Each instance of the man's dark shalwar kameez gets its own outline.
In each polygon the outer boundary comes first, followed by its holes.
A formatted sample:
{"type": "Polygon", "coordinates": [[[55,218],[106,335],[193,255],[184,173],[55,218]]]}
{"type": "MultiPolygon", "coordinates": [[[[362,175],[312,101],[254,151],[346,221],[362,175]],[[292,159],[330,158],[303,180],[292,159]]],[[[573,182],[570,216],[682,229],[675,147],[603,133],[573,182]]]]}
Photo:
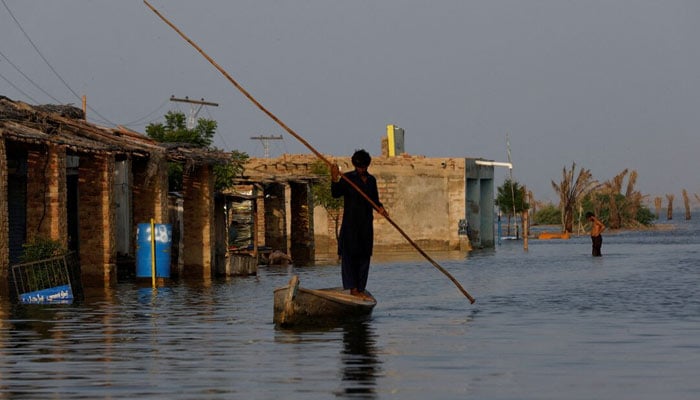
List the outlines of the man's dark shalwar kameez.
{"type": "MultiPolygon", "coordinates": [[[[344,290],[356,288],[361,292],[365,290],[373,247],[373,208],[369,202],[343,179],[338,180],[340,181],[331,183],[331,190],[333,197],[344,197],[344,204],[343,217],[338,244],[338,253],[342,261],[342,277],[344,290]]],[[[368,173],[364,183],[356,170],[344,174],[347,178],[357,185],[377,206],[382,207],[378,197],[376,179],[368,173]]]]}

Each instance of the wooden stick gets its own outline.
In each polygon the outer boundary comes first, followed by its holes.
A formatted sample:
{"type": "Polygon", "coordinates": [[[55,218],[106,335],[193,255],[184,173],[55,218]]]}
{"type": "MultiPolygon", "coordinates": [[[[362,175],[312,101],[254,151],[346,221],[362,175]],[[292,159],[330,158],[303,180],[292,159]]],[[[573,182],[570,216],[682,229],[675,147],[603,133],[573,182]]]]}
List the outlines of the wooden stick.
{"type": "MultiPolygon", "coordinates": [[[[247,98],[257,107],[279,125],[287,132],[298,140],[321,160],[330,167],[334,164],[330,161],[293,130],[260,103],[227,72],[218,64],[195,43],[151,5],[147,0],[143,1],[158,17],[175,31],[186,41],[193,47],[208,61],[231,83],[247,98]]],[[[472,304],[476,301],[450,273],[441,266],[426,253],[387,215],[380,213],[412,246],[436,268],[441,272],[446,275],[469,300],[472,304]]],[[[343,174],[340,176],[363,196],[372,206],[375,210],[379,211],[379,207],[354,183],[343,174]]]]}

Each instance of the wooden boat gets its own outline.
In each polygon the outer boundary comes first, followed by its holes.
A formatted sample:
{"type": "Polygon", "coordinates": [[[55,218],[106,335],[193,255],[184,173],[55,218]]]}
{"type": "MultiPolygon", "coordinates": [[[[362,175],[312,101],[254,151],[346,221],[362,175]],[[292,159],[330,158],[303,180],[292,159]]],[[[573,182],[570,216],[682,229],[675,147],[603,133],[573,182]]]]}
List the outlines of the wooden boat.
{"type": "Polygon", "coordinates": [[[350,294],[350,291],[339,288],[311,289],[300,287],[298,276],[294,275],[287,286],[276,288],[274,292],[274,323],[281,326],[317,325],[345,321],[350,319],[368,317],[377,303],[369,292],[365,292],[370,298],[364,298],[350,294]]]}
{"type": "Polygon", "coordinates": [[[545,239],[543,240],[552,239],[569,239],[570,235],[568,231],[564,231],[566,232],[542,232],[538,235],[538,239],[545,239]]]}

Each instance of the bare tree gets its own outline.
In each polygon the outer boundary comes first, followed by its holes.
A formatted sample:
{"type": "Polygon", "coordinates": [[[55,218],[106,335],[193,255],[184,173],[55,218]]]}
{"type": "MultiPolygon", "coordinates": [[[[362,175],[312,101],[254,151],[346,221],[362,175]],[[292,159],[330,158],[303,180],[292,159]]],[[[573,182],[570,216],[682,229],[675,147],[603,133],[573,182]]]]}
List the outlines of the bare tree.
{"type": "Polygon", "coordinates": [[[560,202],[559,206],[562,214],[562,221],[564,230],[571,233],[573,229],[574,212],[577,206],[586,195],[599,186],[598,182],[594,180],[589,170],[585,169],[580,170],[577,177],[574,180],[576,165],[574,161],[571,169],[567,171],[566,167],[563,168],[562,178],[561,183],[551,182],[554,190],[558,195],[560,202]]]}
{"type": "Polygon", "coordinates": [[[691,213],[690,200],[686,189],[682,189],[682,194],[684,203],[685,211],[685,219],[690,221],[691,217],[691,213]]]}
{"type": "Polygon", "coordinates": [[[632,170],[629,175],[627,188],[625,194],[625,198],[627,203],[628,211],[628,215],[633,218],[636,218],[638,212],[643,205],[643,201],[647,196],[644,195],[639,191],[635,189],[638,174],[636,170],[632,170]]]}
{"type": "Polygon", "coordinates": [[[663,200],[662,197],[658,196],[654,199],[655,208],[656,216],[657,219],[661,218],[660,217],[660,213],[662,208],[662,204],[663,200]]]}
{"type": "Polygon", "coordinates": [[[618,204],[617,195],[621,192],[624,179],[628,172],[628,169],[625,169],[612,179],[604,183],[604,190],[607,194],[609,199],[609,217],[608,224],[610,229],[619,229],[622,225],[621,209],[624,204],[618,204]]]}

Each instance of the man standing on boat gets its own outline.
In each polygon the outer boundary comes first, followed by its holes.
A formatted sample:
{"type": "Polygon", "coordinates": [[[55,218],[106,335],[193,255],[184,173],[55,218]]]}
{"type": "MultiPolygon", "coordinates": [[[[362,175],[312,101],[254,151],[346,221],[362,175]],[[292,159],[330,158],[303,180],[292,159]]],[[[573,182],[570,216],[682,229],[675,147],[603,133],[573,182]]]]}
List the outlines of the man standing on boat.
{"type": "MultiPolygon", "coordinates": [[[[341,179],[341,174],[338,165],[334,164],[331,168],[331,190],[333,197],[337,198],[342,196],[344,200],[343,218],[338,241],[338,254],[341,258],[343,289],[350,289],[351,294],[362,297],[369,297],[365,292],[373,246],[373,208],[369,201],[344,179],[341,179]]],[[[388,215],[379,199],[376,178],[367,172],[372,158],[366,150],[356,150],[351,159],[354,170],[344,174],[345,178],[353,183],[378,206],[380,214],[388,215]]]]}
{"type": "Polygon", "coordinates": [[[605,226],[599,219],[595,217],[594,213],[590,212],[586,212],[586,219],[592,223],[591,231],[592,247],[592,254],[594,257],[598,257],[602,256],[601,252],[602,242],[602,232],[605,228],[605,226]]]}

